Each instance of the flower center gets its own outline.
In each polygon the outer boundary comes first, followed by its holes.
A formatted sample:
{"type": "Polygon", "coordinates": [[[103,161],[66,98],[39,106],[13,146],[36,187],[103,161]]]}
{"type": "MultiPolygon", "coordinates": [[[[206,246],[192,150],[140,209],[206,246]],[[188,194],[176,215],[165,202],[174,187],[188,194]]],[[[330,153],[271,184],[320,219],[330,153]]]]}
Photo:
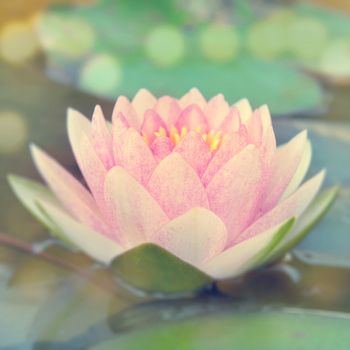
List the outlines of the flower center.
{"type": "MultiPolygon", "coordinates": [[[[179,144],[182,139],[186,136],[189,131],[187,127],[183,126],[180,130],[174,126],[171,126],[169,133],[164,127],[160,127],[158,131],[154,132],[153,135],[148,135],[143,133],[144,140],[149,144],[153,136],[158,137],[169,137],[173,144],[175,145],[179,144]]],[[[221,131],[216,131],[212,130],[206,133],[201,133],[201,127],[197,127],[194,131],[201,135],[202,139],[206,142],[211,152],[217,150],[222,143],[226,136],[223,136],[221,131]]]]}

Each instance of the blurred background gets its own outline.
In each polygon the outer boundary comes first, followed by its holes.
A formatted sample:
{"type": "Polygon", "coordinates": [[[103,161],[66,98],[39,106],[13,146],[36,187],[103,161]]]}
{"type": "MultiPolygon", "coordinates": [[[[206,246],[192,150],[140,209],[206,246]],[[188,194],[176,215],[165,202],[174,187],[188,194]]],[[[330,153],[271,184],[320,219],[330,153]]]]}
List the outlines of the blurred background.
{"type": "MultiPolygon", "coordinates": [[[[179,97],[195,85],[208,98],[222,92],[230,103],[247,96],[254,107],[267,103],[271,109],[279,142],[284,142],[301,129],[308,128],[314,148],[312,173],[323,167],[328,168],[327,185],[339,184],[341,189],[339,198],[329,215],[302,244],[300,248],[350,259],[350,152],[350,2],[346,0],[255,0],[151,0],[143,1],[119,0],[0,0],[0,231],[24,242],[35,242],[48,237],[47,233],[22,207],[10,191],[5,178],[9,172],[38,179],[28,151],[29,142],[36,142],[72,171],[78,174],[66,137],[65,120],[67,107],[73,107],[90,116],[95,104],[101,104],[106,115],[110,116],[115,99],[120,95],[132,97],[139,88],[146,87],[157,96],[167,94],[179,97]]],[[[4,246],[0,237],[0,314],[7,315],[19,301],[11,288],[11,297],[1,287],[10,286],[25,290],[26,299],[38,301],[57,290],[57,283],[68,276],[58,268],[4,246]]],[[[307,277],[301,287],[316,295],[315,304],[330,309],[350,311],[349,272],[338,272],[331,268],[305,270],[307,277]]],[[[61,315],[61,300],[73,300],[64,293],[56,296],[54,308],[36,324],[42,332],[33,333],[48,336],[40,325],[61,315]]],[[[58,249],[53,254],[86,268],[91,262],[87,257],[72,256],[58,249]]],[[[270,298],[278,298],[277,293],[287,298],[295,292],[284,285],[270,298]]],[[[84,295],[90,306],[102,296],[90,290],[84,295]]],[[[79,322],[64,323],[66,330],[86,318],[79,308],[79,322]]],[[[120,298],[116,309],[130,305],[131,301],[120,298]]],[[[0,331],[5,327],[0,316],[0,331]]]]}
{"type": "MultiPolygon", "coordinates": [[[[180,96],[193,86],[197,87],[208,97],[222,92],[230,103],[247,96],[255,107],[267,102],[275,119],[293,118],[299,120],[311,119],[338,122],[350,120],[350,6],[347,0],[280,1],[228,0],[213,1],[205,0],[152,0],[135,3],[129,0],[15,0],[0,2],[0,187],[1,229],[30,237],[31,225],[36,235],[39,229],[31,220],[17,220],[17,205],[4,179],[8,171],[36,176],[28,154],[28,141],[36,142],[58,157],[65,165],[70,166],[72,161],[65,134],[65,109],[70,106],[89,114],[96,103],[101,103],[108,116],[114,103],[120,93],[131,98],[140,87],[146,87],[156,95],[166,94],[180,96]]],[[[340,128],[332,132],[340,139],[350,140],[346,130],[340,128]]],[[[318,132],[330,132],[328,128],[318,125],[318,132]]]]}

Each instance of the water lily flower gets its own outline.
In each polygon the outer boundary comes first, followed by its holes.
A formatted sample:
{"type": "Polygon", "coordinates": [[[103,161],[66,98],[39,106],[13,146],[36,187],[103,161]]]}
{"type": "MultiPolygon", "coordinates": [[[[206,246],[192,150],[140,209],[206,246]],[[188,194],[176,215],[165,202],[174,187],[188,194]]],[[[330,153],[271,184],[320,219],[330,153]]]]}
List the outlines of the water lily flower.
{"type": "Polygon", "coordinates": [[[179,99],[164,95],[157,100],[148,90],[141,89],[131,101],[122,95],[116,102],[111,121],[106,121],[100,106],[95,107],[91,121],[75,110],[69,108],[67,121],[70,144],[84,180],[84,185],[36,145],[31,145],[31,152],[38,170],[49,187],[43,186],[30,180],[14,176],[10,178],[13,189],[28,209],[54,233],[100,262],[108,264],[117,257],[148,242],[160,247],[214,279],[222,279],[236,276],[265,263],[277,259],[298,242],[326,210],[334,198],[336,189],[331,189],[317,196],[325,176],[324,170],[302,183],[311,161],[311,145],[306,131],[302,131],[285,144],[277,146],[268,106],[253,110],[246,98],[230,106],[220,94],[207,101],[197,89],[192,89],[179,99]]]}

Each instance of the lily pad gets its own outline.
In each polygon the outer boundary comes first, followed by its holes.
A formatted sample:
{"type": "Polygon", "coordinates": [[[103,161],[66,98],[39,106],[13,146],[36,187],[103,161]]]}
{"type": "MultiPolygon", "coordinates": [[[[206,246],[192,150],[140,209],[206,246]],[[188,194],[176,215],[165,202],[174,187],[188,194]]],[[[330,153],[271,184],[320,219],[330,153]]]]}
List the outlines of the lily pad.
{"type": "Polygon", "coordinates": [[[193,292],[207,286],[212,282],[211,278],[193,266],[181,260],[157,245],[148,243],[139,246],[115,258],[111,265],[112,269],[120,280],[127,283],[131,287],[142,290],[146,292],[175,293],[184,294],[193,292]]]}
{"type": "Polygon", "coordinates": [[[334,348],[338,350],[348,350],[350,339],[349,329],[350,325],[350,318],[348,314],[317,311],[308,311],[297,309],[282,309],[280,310],[263,310],[259,312],[229,313],[214,314],[181,322],[166,324],[153,328],[127,334],[120,336],[92,348],[96,350],[110,350],[118,349],[129,350],[133,349],[154,350],[162,349],[173,350],[177,349],[186,350],[195,350],[218,349],[222,350],[243,349],[256,350],[254,349],[285,350],[303,349],[312,350],[326,350],[334,348]]]}
{"type": "Polygon", "coordinates": [[[123,68],[123,79],[117,93],[133,96],[141,86],[148,88],[156,95],[168,94],[169,95],[180,96],[194,86],[200,89],[207,98],[218,93],[223,93],[228,101],[233,102],[246,97],[256,106],[267,103],[274,114],[288,114],[318,108],[322,103],[322,90],[315,81],[294,69],[281,64],[265,62],[249,57],[242,56],[230,64],[220,65],[199,61],[191,62],[190,61],[166,70],[158,68],[150,63],[141,62],[139,63],[125,64],[123,68]]]}
{"type": "Polygon", "coordinates": [[[153,1],[136,8],[126,2],[116,3],[110,0],[106,0],[87,7],[75,8],[74,15],[65,7],[53,7],[44,14],[42,24],[38,28],[44,50],[49,57],[48,73],[55,79],[60,79],[91,93],[115,100],[118,94],[131,97],[142,87],[149,88],[156,95],[173,95],[179,97],[195,85],[208,97],[221,92],[232,103],[244,97],[249,98],[255,107],[267,102],[273,114],[288,114],[306,111],[318,112],[323,106],[323,95],[322,90],[316,81],[294,67],[283,63],[266,61],[255,58],[241,48],[245,40],[243,27],[227,26],[224,34],[229,36],[217,47],[217,40],[212,41],[211,34],[209,40],[199,40],[209,31],[200,26],[193,26],[192,30],[188,30],[188,21],[193,21],[193,16],[188,16],[185,9],[179,9],[177,3],[171,1],[167,6],[158,1],[153,1]],[[75,54],[76,48],[67,37],[64,29],[66,25],[71,26],[82,31],[80,36],[85,37],[87,31],[81,30],[86,26],[92,27],[89,31],[94,32],[95,44],[88,51],[73,59],[61,47],[69,47],[75,54]],[[169,50],[164,47],[164,43],[170,42],[173,47],[176,40],[177,45],[169,50]],[[160,33],[161,35],[154,40],[152,33],[160,33]],[[93,79],[94,76],[105,77],[104,81],[100,79],[93,79]],[[91,66],[97,60],[99,64],[91,66]],[[154,21],[155,15],[159,21],[154,21]]]}

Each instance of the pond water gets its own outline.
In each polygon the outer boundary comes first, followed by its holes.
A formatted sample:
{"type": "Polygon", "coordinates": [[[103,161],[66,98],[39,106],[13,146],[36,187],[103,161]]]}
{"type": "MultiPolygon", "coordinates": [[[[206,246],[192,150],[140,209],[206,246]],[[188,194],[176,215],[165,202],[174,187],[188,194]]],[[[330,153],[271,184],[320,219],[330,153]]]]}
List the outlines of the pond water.
{"type": "MultiPolygon", "coordinates": [[[[10,172],[32,177],[37,177],[26,148],[1,156],[0,214],[1,218],[0,251],[0,330],[1,348],[12,349],[115,349],[211,349],[217,336],[221,349],[232,349],[233,344],[240,348],[255,349],[263,342],[271,349],[280,348],[290,341],[295,345],[301,338],[306,349],[328,349],[329,344],[338,344],[337,349],[344,349],[349,337],[346,331],[350,325],[350,238],[349,234],[350,212],[350,176],[349,165],[350,125],[346,122],[347,110],[341,109],[319,118],[279,118],[274,121],[279,142],[285,141],[301,129],[308,128],[315,149],[310,175],[325,166],[328,170],[326,185],[340,184],[339,198],[329,213],[296,250],[276,266],[255,272],[239,280],[225,281],[193,298],[157,300],[144,296],[136,296],[116,281],[111,272],[100,268],[84,255],[70,252],[48,240],[48,235],[25,211],[10,192],[5,180],[6,174],[10,172]],[[331,119],[335,115],[339,120],[331,119]]],[[[72,171],[76,172],[65,134],[65,109],[70,105],[88,114],[96,103],[101,103],[107,114],[112,110],[112,103],[77,91],[49,80],[39,67],[5,68],[0,66],[1,85],[7,88],[1,90],[0,100],[1,110],[19,114],[25,122],[27,138],[39,144],[55,156],[72,171]]],[[[347,100],[345,93],[336,92],[335,98],[347,100]]],[[[344,108],[348,101],[338,103],[344,108]]]]}

